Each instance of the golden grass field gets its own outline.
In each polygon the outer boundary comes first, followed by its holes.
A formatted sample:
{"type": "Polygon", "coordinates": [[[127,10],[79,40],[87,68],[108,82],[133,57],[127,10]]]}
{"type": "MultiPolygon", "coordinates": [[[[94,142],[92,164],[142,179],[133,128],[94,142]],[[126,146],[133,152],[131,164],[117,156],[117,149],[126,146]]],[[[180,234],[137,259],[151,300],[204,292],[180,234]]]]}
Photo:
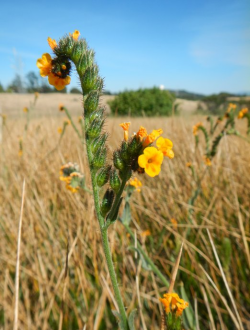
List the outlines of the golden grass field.
{"type": "MultiPolygon", "coordinates": [[[[77,119],[81,114],[81,95],[51,95],[40,95],[36,108],[32,114],[26,137],[24,131],[26,116],[21,109],[34,99],[31,95],[20,95],[20,99],[1,101],[3,112],[7,114],[6,125],[3,129],[0,164],[0,329],[5,330],[13,329],[15,302],[15,276],[17,240],[22,194],[22,187],[25,179],[25,189],[20,258],[19,329],[39,330],[62,329],[84,329],[88,330],[117,329],[116,320],[110,311],[115,308],[112,290],[101,245],[101,238],[95,214],[92,196],[84,191],[74,194],[65,189],[64,183],[59,180],[59,168],[68,161],[77,162],[86,178],[87,187],[91,189],[88,169],[84,148],[72,128],[68,126],[59,147],[57,145],[59,138],[57,128],[62,125],[64,113],[58,111],[58,104],[63,103],[73,115],[77,126],[77,119]],[[23,137],[23,156],[18,156],[20,135],[23,137]],[[65,267],[68,250],[68,273],[65,277],[65,267]]],[[[142,175],[138,178],[144,183],[140,194],[135,192],[132,198],[132,228],[144,248],[168,279],[183,241],[184,247],[175,289],[185,288],[192,310],[197,305],[196,311],[200,329],[238,329],[242,329],[250,329],[250,292],[249,288],[250,270],[249,244],[250,240],[250,162],[249,143],[235,136],[224,136],[212,165],[206,169],[202,159],[204,153],[202,143],[196,151],[191,127],[199,121],[207,122],[204,116],[165,118],[107,118],[105,128],[109,133],[110,154],[122,141],[123,133],[118,123],[131,120],[131,132],[137,131],[141,124],[149,130],[162,128],[165,136],[174,142],[175,159],[164,162],[160,176],[153,178],[142,175]],[[202,193],[198,197],[190,217],[188,217],[188,202],[197,187],[186,162],[192,162],[199,176],[205,175],[201,182],[202,193]],[[210,231],[237,309],[231,301],[211,246],[206,229],[210,231]],[[145,237],[141,235],[147,229],[152,235],[145,237]]],[[[116,271],[127,311],[137,308],[142,310],[137,315],[136,328],[147,330],[160,329],[161,309],[159,298],[167,290],[153,273],[142,268],[141,263],[137,264],[134,254],[128,247],[134,244],[122,225],[118,222],[109,229],[109,234],[116,271]],[[136,284],[136,274],[139,279],[139,292],[136,284]],[[141,306],[137,305],[139,293],[141,306]]],[[[246,126],[244,121],[236,123],[238,128],[245,136],[246,126]]]]}

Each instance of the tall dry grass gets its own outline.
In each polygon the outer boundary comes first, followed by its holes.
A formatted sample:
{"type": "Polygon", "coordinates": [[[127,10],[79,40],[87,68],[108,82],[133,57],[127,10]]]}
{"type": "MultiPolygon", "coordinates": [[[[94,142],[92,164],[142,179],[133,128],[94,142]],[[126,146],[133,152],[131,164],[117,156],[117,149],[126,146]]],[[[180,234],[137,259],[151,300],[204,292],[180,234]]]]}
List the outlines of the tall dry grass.
{"type": "MultiPolygon", "coordinates": [[[[72,128],[68,126],[60,147],[54,150],[59,138],[57,128],[61,122],[60,116],[54,116],[31,119],[27,136],[23,142],[24,148],[23,157],[18,157],[18,136],[22,134],[25,123],[23,119],[8,119],[1,146],[0,182],[0,329],[8,330],[13,328],[15,305],[15,275],[17,242],[23,179],[26,183],[26,189],[23,216],[20,258],[19,313],[19,329],[37,330],[62,329],[116,329],[116,321],[110,310],[115,308],[109,279],[100,242],[101,238],[95,216],[92,196],[82,191],[78,194],[71,194],[59,180],[59,170],[61,165],[69,161],[78,162],[90,188],[90,182],[85,155],[81,144],[72,128]]],[[[250,329],[249,251],[250,233],[249,217],[250,213],[250,164],[249,143],[232,136],[223,138],[212,166],[206,172],[201,184],[202,191],[188,217],[188,201],[197,185],[185,163],[191,161],[201,176],[205,168],[202,159],[202,144],[196,151],[191,126],[204,118],[191,117],[187,118],[145,118],[132,120],[131,132],[136,131],[141,124],[149,129],[162,128],[165,136],[174,142],[175,159],[165,162],[159,177],[150,178],[145,175],[139,177],[143,183],[142,193],[134,193],[132,200],[132,226],[144,248],[164,274],[169,278],[182,242],[184,242],[183,254],[176,283],[179,290],[184,287],[201,329],[241,329],[226,287],[227,282],[244,329],[250,329]],[[226,284],[216,260],[208,234],[208,228],[225,272],[226,284]],[[140,236],[147,228],[152,234],[147,237],[140,236]],[[171,222],[174,218],[178,223],[171,222]]],[[[148,330],[160,328],[160,306],[158,298],[167,290],[152,272],[144,270],[134,257],[134,252],[127,248],[134,243],[118,221],[109,231],[114,260],[122,294],[128,311],[138,307],[138,286],[142,311],[137,318],[137,329],[142,328],[142,320],[148,330]]],[[[110,132],[109,143],[111,148],[117,148],[124,134],[118,124],[127,119],[109,118],[105,128],[110,132]]],[[[245,131],[244,122],[240,130],[245,131]]]]}

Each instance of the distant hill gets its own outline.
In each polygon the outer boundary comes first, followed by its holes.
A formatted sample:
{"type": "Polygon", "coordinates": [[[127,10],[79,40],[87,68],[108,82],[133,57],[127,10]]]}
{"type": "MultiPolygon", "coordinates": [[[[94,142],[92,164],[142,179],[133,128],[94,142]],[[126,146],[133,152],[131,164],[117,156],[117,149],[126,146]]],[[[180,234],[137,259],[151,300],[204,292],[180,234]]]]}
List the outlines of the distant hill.
{"type": "Polygon", "coordinates": [[[205,97],[205,95],[191,92],[189,92],[185,90],[170,90],[168,91],[176,96],[176,98],[177,98],[189,100],[200,100],[205,97]]]}

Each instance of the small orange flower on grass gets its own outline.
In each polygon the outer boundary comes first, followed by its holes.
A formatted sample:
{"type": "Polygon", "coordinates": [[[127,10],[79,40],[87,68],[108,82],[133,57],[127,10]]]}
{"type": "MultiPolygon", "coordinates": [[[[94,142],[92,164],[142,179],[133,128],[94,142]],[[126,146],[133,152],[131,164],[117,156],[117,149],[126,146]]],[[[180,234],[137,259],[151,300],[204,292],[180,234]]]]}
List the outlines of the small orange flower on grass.
{"type": "Polygon", "coordinates": [[[119,125],[123,128],[124,132],[124,140],[127,141],[128,141],[128,133],[129,127],[131,123],[129,122],[124,122],[126,123],[122,123],[119,125]]]}
{"type": "Polygon", "coordinates": [[[58,107],[59,111],[64,111],[64,106],[61,102],[58,107]]]}
{"type": "Polygon", "coordinates": [[[171,140],[167,139],[168,138],[159,137],[157,141],[156,142],[156,146],[157,146],[159,151],[160,151],[166,156],[171,159],[174,158],[174,153],[172,149],[173,148],[173,144],[171,140]]]}
{"type": "Polygon", "coordinates": [[[40,75],[43,77],[44,77],[48,76],[51,72],[52,68],[52,61],[51,57],[48,53],[44,53],[41,58],[37,60],[37,67],[38,67],[40,71],[40,75]]]}
{"type": "Polygon", "coordinates": [[[53,41],[52,38],[48,37],[47,42],[48,40],[48,43],[52,50],[54,50],[55,47],[57,47],[57,43],[54,39],[53,41]]]}
{"type": "Polygon", "coordinates": [[[143,138],[147,136],[147,131],[142,125],[136,135],[138,140],[142,141],[143,138]]]}
{"type": "Polygon", "coordinates": [[[59,126],[57,130],[59,134],[62,134],[62,130],[64,130],[60,127],[59,126]]]}
{"type": "Polygon", "coordinates": [[[161,165],[163,161],[163,157],[164,157],[162,152],[157,150],[155,147],[148,147],[143,150],[143,154],[139,156],[138,161],[138,163],[140,167],[145,169],[145,171],[150,177],[154,177],[160,173],[161,169],[161,165]]]}
{"type": "Polygon", "coordinates": [[[24,107],[23,110],[23,112],[27,113],[29,110],[27,107],[24,107]]]}
{"type": "Polygon", "coordinates": [[[238,115],[238,119],[242,119],[245,115],[246,114],[248,113],[248,108],[245,108],[241,110],[238,115]]]}
{"type": "Polygon", "coordinates": [[[161,301],[165,308],[165,311],[168,315],[170,312],[174,313],[172,312],[176,313],[177,316],[181,316],[184,309],[188,307],[189,304],[179,297],[178,294],[174,293],[168,293],[163,295],[163,298],[158,299],[161,301]]]}
{"type": "Polygon", "coordinates": [[[150,230],[146,230],[142,232],[141,235],[142,237],[146,237],[151,235],[151,234],[150,230]]]}
{"type": "Polygon", "coordinates": [[[204,156],[204,162],[206,166],[211,166],[212,164],[211,159],[208,157],[204,156]]]}

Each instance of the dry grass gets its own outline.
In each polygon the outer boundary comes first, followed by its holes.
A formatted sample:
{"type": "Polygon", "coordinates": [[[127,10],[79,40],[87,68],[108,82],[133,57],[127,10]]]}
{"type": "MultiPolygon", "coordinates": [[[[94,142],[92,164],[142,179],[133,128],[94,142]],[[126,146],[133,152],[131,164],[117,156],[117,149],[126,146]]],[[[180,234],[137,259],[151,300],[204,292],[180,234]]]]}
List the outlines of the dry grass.
{"type": "MultiPolygon", "coordinates": [[[[16,248],[23,180],[26,180],[26,194],[23,215],[22,242],[20,256],[19,329],[37,330],[62,329],[98,329],[114,329],[116,322],[110,311],[114,307],[111,286],[105,264],[98,225],[95,217],[92,197],[88,193],[71,194],[59,180],[59,167],[67,161],[78,162],[90,188],[90,184],[85,154],[81,144],[72,128],[68,127],[60,147],[51,153],[60,138],[56,128],[61,125],[63,114],[58,114],[57,105],[53,108],[55,115],[31,119],[28,135],[24,140],[24,152],[22,157],[18,157],[18,136],[23,134],[24,118],[7,119],[8,131],[5,127],[1,148],[0,177],[0,329],[8,330],[13,328],[15,304],[15,282],[16,248]]],[[[210,231],[241,321],[247,330],[250,326],[249,258],[250,226],[249,218],[250,182],[250,163],[249,144],[233,136],[223,138],[212,167],[208,169],[202,182],[202,193],[198,198],[190,218],[188,218],[188,202],[196,185],[185,163],[191,160],[200,176],[204,169],[202,158],[202,147],[195,152],[192,125],[205,118],[190,117],[189,119],[173,118],[133,119],[131,131],[136,131],[141,124],[149,129],[161,127],[174,144],[175,158],[164,163],[160,176],[155,178],[142,176],[143,188],[141,194],[135,193],[132,202],[133,227],[140,241],[161,270],[169,278],[182,241],[184,245],[177,281],[177,290],[184,286],[192,306],[196,303],[196,315],[201,329],[237,329],[237,318],[221,273],[215,258],[206,229],[210,231]],[[151,236],[142,239],[140,235],[146,229],[151,230],[151,236]],[[172,217],[177,220],[177,227],[171,221],[172,217]]],[[[138,285],[143,315],[147,329],[160,329],[160,315],[159,294],[168,291],[153,274],[140,267],[138,272],[134,255],[127,247],[133,243],[120,223],[116,223],[109,231],[115,265],[126,306],[128,311],[138,307],[138,285]],[[139,280],[136,284],[136,274],[139,280]]],[[[109,118],[105,127],[110,133],[109,144],[113,148],[118,146],[122,138],[122,132],[119,126],[120,118],[109,118]]],[[[137,329],[142,327],[138,316],[137,329]]],[[[245,127],[240,127],[241,132],[245,132],[245,127]]]]}

